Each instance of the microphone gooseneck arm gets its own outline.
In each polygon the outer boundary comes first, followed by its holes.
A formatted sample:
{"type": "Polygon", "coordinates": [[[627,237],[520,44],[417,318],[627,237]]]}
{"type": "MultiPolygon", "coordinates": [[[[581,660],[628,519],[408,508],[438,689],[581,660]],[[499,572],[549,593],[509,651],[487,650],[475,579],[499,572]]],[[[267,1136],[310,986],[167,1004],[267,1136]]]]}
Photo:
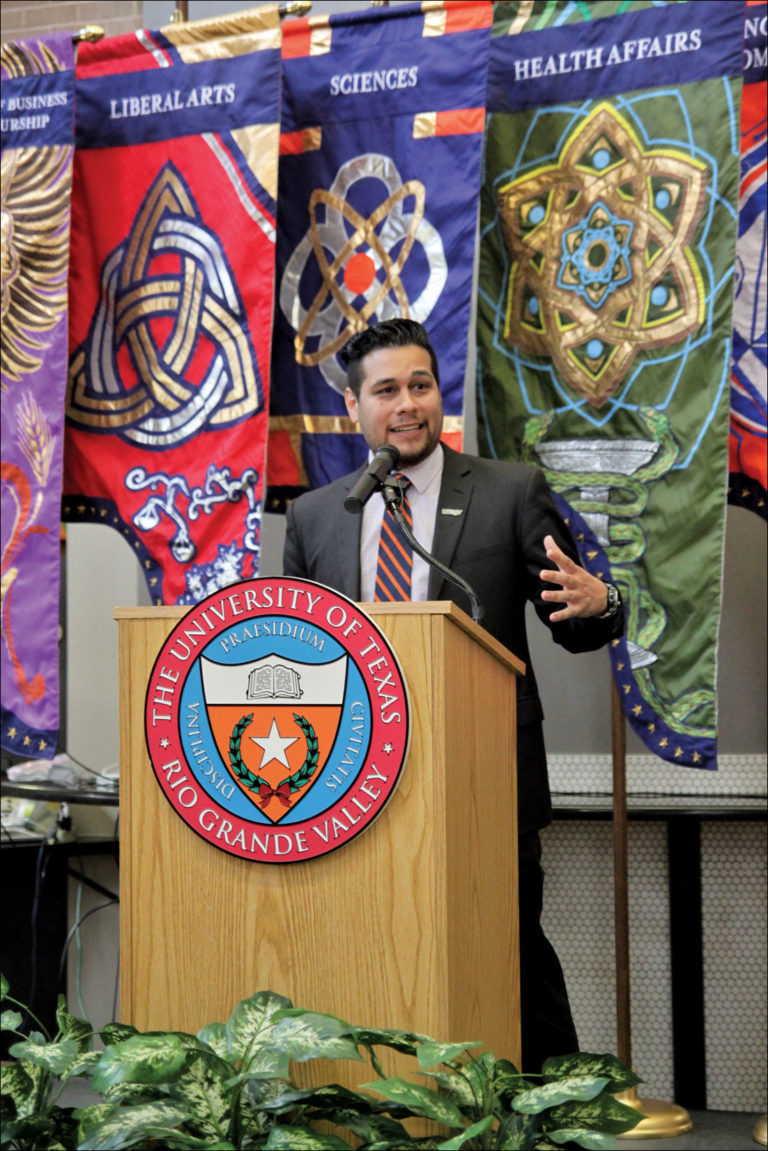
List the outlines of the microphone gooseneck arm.
{"type": "Polygon", "coordinates": [[[386,506],[392,513],[399,529],[413,550],[447,579],[464,591],[470,601],[472,620],[481,625],[484,613],[483,608],[475,592],[469,583],[428,552],[415,537],[407,522],[401,508],[402,498],[402,489],[396,480],[385,480],[383,484],[383,495],[386,506]]]}

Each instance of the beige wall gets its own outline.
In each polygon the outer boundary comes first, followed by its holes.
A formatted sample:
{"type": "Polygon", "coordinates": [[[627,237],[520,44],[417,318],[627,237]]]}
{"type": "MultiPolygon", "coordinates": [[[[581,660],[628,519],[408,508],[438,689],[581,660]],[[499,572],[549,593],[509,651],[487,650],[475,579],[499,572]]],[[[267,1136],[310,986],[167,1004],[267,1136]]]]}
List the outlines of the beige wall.
{"type": "Polygon", "coordinates": [[[2,4],[2,41],[20,39],[47,32],[71,30],[76,33],[86,25],[99,25],[107,36],[131,32],[142,26],[142,0],[46,0],[28,0],[24,2],[5,0],[2,4]]]}

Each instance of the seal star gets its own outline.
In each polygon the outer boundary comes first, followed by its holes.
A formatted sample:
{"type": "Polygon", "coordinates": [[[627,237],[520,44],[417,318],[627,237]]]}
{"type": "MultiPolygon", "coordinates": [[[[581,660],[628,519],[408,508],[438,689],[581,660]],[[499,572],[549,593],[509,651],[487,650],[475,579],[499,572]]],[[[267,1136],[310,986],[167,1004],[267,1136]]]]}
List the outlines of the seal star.
{"type": "Polygon", "coordinates": [[[286,749],[296,741],[298,737],[281,737],[274,716],[269,733],[266,737],[250,736],[251,741],[261,746],[263,750],[263,755],[260,767],[264,768],[271,760],[276,760],[288,767],[290,766],[286,757],[286,749]]]}

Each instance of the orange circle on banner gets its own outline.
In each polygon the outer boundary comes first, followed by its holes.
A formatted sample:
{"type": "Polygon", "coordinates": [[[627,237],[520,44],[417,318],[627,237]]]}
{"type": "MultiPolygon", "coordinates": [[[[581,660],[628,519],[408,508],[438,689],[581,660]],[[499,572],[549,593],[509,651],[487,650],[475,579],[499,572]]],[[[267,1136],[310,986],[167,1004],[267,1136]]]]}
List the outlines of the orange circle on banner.
{"type": "Polygon", "coordinates": [[[375,264],[371,257],[365,253],[357,253],[351,257],[345,266],[344,273],[344,281],[347,288],[356,294],[363,294],[371,285],[375,276],[375,264]]]}

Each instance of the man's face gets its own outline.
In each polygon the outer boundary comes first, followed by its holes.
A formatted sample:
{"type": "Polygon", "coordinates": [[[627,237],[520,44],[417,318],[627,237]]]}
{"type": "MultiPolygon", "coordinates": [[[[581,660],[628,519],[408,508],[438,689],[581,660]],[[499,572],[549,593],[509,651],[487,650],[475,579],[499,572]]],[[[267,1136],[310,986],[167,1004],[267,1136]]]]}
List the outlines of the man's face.
{"type": "Polygon", "coordinates": [[[400,467],[414,465],[427,457],[438,443],[442,429],[443,417],[442,397],[432,371],[429,352],[423,347],[412,345],[404,347],[382,348],[371,352],[360,361],[364,372],[359,399],[349,387],[345,391],[345,401],[350,418],[358,423],[369,447],[374,451],[386,442],[395,445],[400,451],[400,467]]]}

